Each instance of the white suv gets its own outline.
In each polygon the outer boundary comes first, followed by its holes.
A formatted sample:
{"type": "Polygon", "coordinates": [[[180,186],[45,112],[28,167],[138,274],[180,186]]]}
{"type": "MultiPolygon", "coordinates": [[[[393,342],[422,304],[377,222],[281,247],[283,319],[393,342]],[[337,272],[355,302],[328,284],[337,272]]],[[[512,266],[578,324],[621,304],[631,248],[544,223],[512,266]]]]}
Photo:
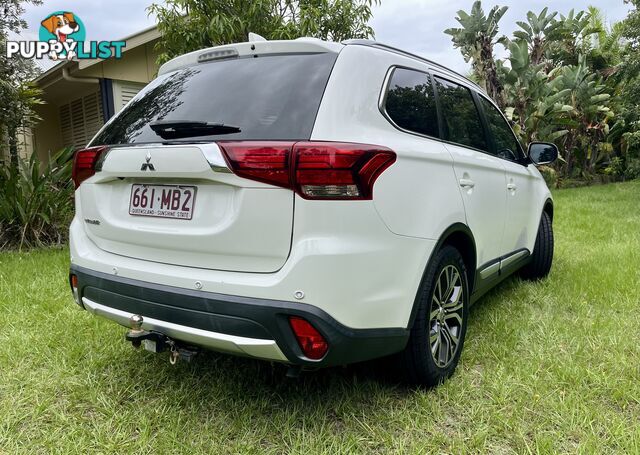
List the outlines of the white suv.
{"type": "Polygon", "coordinates": [[[532,143],[525,154],[502,114],[474,83],[437,63],[369,40],[332,43],[308,38],[292,41],[261,41],[215,47],[178,57],[159,68],[159,76],[114,117],[75,158],[76,214],[71,226],[71,287],[77,303],[87,311],[131,327],[126,339],[153,351],[171,350],[171,359],[187,358],[199,347],[290,364],[292,371],[344,364],[395,354],[409,381],[430,385],[438,384],[453,372],[462,350],[470,305],[513,271],[533,280],[549,274],[553,251],[551,194],[535,165],[552,162],[559,152],[553,144],[532,143]]]}

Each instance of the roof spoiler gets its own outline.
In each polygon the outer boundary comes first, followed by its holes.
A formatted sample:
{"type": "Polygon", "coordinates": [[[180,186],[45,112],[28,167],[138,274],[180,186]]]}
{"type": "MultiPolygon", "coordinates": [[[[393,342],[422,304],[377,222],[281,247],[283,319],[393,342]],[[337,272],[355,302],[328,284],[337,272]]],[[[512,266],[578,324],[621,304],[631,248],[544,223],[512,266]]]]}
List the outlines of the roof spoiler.
{"type": "Polygon", "coordinates": [[[345,46],[340,43],[330,42],[312,38],[301,38],[294,40],[267,40],[263,37],[254,33],[249,33],[249,42],[224,45],[209,48],[196,51],[177,57],[162,65],[157,72],[159,76],[179,69],[217,60],[242,58],[247,57],[256,57],[273,54],[312,53],[339,53],[345,46]]]}

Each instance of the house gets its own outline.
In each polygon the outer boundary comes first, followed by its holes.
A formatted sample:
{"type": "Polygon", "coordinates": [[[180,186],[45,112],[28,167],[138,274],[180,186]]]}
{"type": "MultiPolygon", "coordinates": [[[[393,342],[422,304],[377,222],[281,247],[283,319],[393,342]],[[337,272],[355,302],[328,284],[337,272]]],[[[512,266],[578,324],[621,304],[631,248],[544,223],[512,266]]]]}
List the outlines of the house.
{"type": "Polygon", "coordinates": [[[47,161],[50,156],[64,147],[81,147],[87,144],[97,131],[134,96],[156,76],[158,68],[155,45],[160,37],[160,33],[155,26],[123,39],[127,42],[121,59],[65,61],[54,66],[39,76],[34,82],[43,90],[42,100],[44,104],[36,107],[36,112],[43,119],[21,137],[21,154],[28,158],[35,150],[43,161],[47,161]]]}

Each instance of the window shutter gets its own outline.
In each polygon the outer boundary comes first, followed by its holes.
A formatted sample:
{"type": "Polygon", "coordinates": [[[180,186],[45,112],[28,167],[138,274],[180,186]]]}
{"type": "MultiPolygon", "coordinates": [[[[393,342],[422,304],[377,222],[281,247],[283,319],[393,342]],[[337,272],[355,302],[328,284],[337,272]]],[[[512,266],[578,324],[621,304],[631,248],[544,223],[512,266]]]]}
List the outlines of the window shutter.
{"type": "Polygon", "coordinates": [[[124,107],[145,85],[141,84],[123,82],[120,84],[121,98],[121,104],[120,108],[124,107]]]}
{"type": "Polygon", "coordinates": [[[100,93],[97,91],[75,100],[70,103],[60,106],[60,121],[63,146],[71,146],[75,148],[82,147],[86,145],[103,125],[103,117],[100,93]]]}
{"type": "Polygon", "coordinates": [[[65,146],[69,146],[73,144],[73,132],[71,114],[70,104],[60,106],[60,121],[61,129],[62,143],[65,146]]]}

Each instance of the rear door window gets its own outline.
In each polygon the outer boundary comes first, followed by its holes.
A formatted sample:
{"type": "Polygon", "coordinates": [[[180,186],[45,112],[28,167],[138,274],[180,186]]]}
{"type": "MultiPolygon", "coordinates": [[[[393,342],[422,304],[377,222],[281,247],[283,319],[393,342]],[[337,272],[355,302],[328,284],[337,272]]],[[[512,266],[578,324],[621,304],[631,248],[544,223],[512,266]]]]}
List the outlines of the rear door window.
{"type": "Polygon", "coordinates": [[[386,96],[385,107],[388,117],[399,127],[408,131],[434,137],[439,137],[436,104],[433,88],[429,75],[415,70],[396,68],[393,72],[386,96]]]}
{"type": "Polygon", "coordinates": [[[255,58],[242,58],[204,63],[180,69],[159,77],[145,88],[105,127],[93,141],[91,145],[106,145],[163,142],[162,138],[151,129],[149,124],[158,121],[171,121],[207,122],[237,127],[228,131],[241,131],[228,134],[215,134],[193,137],[182,137],[171,142],[183,142],[223,140],[308,140],[311,136],[316,117],[327,82],[337,56],[335,53],[319,53],[263,56],[255,58]]]}
{"type": "Polygon", "coordinates": [[[443,121],[444,139],[451,142],[483,151],[489,151],[484,130],[478,110],[474,101],[470,90],[463,86],[447,80],[435,77],[439,101],[442,112],[443,121]]]}
{"type": "Polygon", "coordinates": [[[520,146],[512,130],[498,109],[489,101],[485,97],[480,96],[481,103],[493,140],[495,147],[495,154],[501,158],[516,161],[523,157],[520,146]]]}

